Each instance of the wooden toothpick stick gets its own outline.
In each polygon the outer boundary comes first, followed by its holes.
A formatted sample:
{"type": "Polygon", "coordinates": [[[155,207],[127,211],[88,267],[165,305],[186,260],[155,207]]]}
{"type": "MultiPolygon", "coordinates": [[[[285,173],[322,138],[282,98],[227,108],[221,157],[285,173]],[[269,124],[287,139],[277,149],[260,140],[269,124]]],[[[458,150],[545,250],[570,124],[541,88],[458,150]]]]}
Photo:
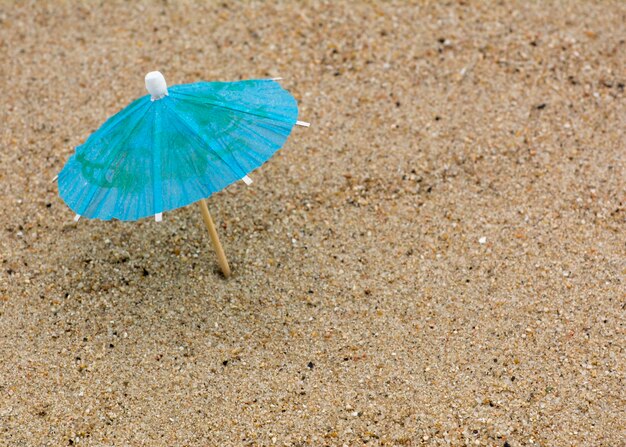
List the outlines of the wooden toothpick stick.
{"type": "Polygon", "coordinates": [[[229,265],[223,249],[218,237],[218,234],[208,209],[208,207],[205,199],[201,199],[198,203],[199,203],[203,219],[207,229],[218,258],[218,262],[225,277],[228,278],[231,273],[229,265]]]}

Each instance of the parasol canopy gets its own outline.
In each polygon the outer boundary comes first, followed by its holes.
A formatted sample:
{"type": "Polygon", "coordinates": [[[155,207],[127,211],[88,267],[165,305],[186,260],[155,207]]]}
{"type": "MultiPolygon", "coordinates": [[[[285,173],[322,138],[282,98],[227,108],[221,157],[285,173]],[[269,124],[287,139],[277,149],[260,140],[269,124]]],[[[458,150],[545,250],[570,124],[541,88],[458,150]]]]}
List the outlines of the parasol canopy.
{"type": "Polygon", "coordinates": [[[234,82],[201,82],[168,87],[161,72],[151,72],[144,77],[148,94],[138,99],[110,118],[75,151],[58,176],[59,195],[76,214],[75,221],[82,217],[106,220],[115,219],[131,221],[151,216],[161,222],[163,213],[204,199],[239,180],[251,183],[248,174],[268,160],[285,142],[296,124],[308,126],[305,122],[298,121],[298,106],[293,96],[274,79],[247,80],[234,82]]]}

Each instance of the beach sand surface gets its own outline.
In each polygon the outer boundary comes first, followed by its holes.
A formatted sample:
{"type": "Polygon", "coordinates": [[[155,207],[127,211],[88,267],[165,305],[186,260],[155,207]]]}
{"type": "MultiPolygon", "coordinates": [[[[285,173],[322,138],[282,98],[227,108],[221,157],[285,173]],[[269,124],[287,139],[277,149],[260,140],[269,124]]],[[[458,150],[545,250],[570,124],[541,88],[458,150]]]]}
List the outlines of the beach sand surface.
{"type": "Polygon", "coordinates": [[[224,2],[23,2],[0,5],[0,232],[0,446],[479,446],[623,446],[626,438],[626,232],[626,110],[624,98],[626,47],[626,5],[623,1],[485,2],[224,2]],[[76,224],[52,180],[73,152],[108,117],[144,93],[144,74],[160,69],[170,85],[200,81],[280,77],[299,102],[301,120],[312,122],[311,128],[295,128],[283,150],[252,174],[253,185],[235,184],[208,200],[234,274],[228,281],[221,276],[197,204],[165,214],[163,221],[110,222],[82,219],[76,224]]]}

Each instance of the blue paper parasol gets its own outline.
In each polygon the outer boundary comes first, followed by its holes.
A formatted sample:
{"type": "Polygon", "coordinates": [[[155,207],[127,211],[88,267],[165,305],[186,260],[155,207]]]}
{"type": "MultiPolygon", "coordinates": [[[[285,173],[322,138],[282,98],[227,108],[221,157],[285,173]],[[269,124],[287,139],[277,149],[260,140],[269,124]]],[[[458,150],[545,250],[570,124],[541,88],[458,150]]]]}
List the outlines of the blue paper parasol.
{"type": "MultiPolygon", "coordinates": [[[[154,215],[157,221],[162,220],[162,213],[199,201],[210,233],[219,255],[221,248],[204,199],[239,179],[251,183],[247,174],[267,161],[286,141],[294,125],[309,125],[297,120],[298,110],[296,99],[273,79],[232,82],[202,82],[168,87],[161,72],[150,72],[145,78],[148,95],[138,99],[109,119],[77,149],[58,176],[59,195],[76,214],[76,221],[81,217],[130,221],[154,215]]],[[[224,256],[222,268],[227,277],[229,270],[224,256]]]]}

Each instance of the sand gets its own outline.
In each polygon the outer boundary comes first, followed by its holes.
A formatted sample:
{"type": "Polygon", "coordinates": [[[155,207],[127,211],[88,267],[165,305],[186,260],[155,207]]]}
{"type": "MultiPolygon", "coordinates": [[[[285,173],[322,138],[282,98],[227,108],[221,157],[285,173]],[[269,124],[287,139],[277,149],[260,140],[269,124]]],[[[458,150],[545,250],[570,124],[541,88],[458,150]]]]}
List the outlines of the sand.
{"type": "Polygon", "coordinates": [[[0,5],[0,123],[0,446],[357,446],[478,445],[501,446],[623,446],[626,438],[626,348],[625,123],[626,4],[622,2],[425,2],[420,4],[359,2],[197,3],[162,1],[153,3],[95,2],[32,2],[0,5]],[[73,214],[60,199],[53,179],[75,148],[109,116],[144,92],[143,75],[158,68],[171,83],[281,76],[300,104],[300,119],[312,122],[310,129],[296,128],[283,149],[252,176],[253,185],[236,184],[208,200],[234,273],[230,280],[222,279],[197,205],[164,214],[164,222],[72,222],[73,214]]]}

